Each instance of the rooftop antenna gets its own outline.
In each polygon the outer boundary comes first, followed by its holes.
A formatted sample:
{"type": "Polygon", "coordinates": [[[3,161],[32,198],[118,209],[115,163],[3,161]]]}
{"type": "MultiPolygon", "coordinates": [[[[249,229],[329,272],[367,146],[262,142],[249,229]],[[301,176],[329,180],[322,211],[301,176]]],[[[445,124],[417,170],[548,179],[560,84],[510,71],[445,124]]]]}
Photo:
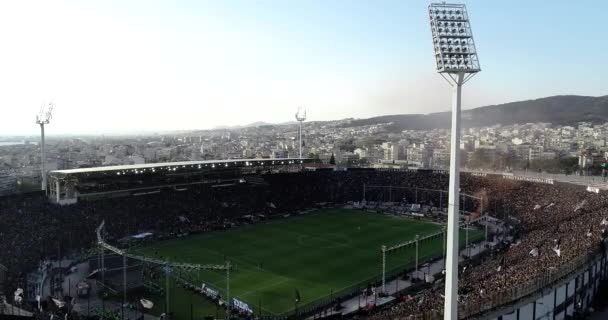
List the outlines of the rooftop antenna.
{"type": "Polygon", "coordinates": [[[459,199],[460,133],[461,94],[463,84],[481,71],[466,6],[462,4],[450,4],[443,2],[430,4],[428,8],[434,51],[434,58],[437,72],[453,87],[450,153],[449,190],[447,233],[446,276],[445,285],[444,320],[458,320],[458,270],[459,248],[459,199]]]}
{"type": "Polygon", "coordinates": [[[306,119],[306,111],[307,110],[302,107],[298,107],[298,109],[295,115],[296,120],[299,122],[299,159],[302,159],[302,125],[303,123],[306,119]]]}
{"type": "Polygon", "coordinates": [[[45,147],[45,136],[44,125],[49,124],[52,117],[52,111],[54,106],[52,102],[49,102],[47,106],[44,102],[41,106],[38,114],[36,117],[36,124],[40,125],[41,131],[41,142],[40,146],[41,154],[41,177],[42,175],[41,189],[46,192],[47,186],[47,179],[45,167],[46,160],[45,147]]]}

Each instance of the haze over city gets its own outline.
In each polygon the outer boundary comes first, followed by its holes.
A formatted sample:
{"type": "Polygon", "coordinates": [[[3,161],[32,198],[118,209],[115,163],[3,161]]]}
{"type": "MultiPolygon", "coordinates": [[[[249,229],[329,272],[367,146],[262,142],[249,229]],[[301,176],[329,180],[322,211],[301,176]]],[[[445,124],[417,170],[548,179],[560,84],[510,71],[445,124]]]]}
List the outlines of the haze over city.
{"type": "MultiPolygon", "coordinates": [[[[385,1],[363,2],[339,1],[233,1],[229,2],[211,1],[151,2],[147,1],[14,1],[0,3],[0,38],[5,49],[0,52],[0,103],[3,113],[0,122],[0,135],[37,134],[34,116],[43,101],[53,100],[57,104],[48,134],[88,134],[172,130],[205,129],[225,125],[242,125],[257,121],[280,122],[292,121],[296,106],[307,106],[310,121],[394,114],[448,111],[450,102],[448,86],[432,69],[434,64],[426,11],[427,1],[385,1]]],[[[465,108],[563,94],[599,96],[607,93],[600,77],[608,68],[602,61],[607,50],[603,22],[608,3],[595,1],[592,9],[585,5],[573,6],[571,1],[532,2],[528,1],[468,1],[470,12],[476,18],[472,25],[484,72],[468,84],[464,94],[465,108]]]]}

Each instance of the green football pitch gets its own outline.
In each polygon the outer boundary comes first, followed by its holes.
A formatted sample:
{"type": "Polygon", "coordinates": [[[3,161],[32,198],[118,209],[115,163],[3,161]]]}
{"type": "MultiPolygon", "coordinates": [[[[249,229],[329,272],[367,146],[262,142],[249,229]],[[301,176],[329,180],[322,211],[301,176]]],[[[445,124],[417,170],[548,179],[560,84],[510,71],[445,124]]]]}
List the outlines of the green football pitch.
{"type": "MultiPolygon", "coordinates": [[[[377,280],[381,274],[381,245],[392,245],[414,239],[417,234],[422,236],[440,231],[441,227],[437,224],[393,216],[347,209],[329,209],[258,224],[243,226],[223,232],[212,232],[178,239],[151,243],[136,250],[138,254],[157,257],[161,256],[175,262],[223,264],[226,257],[235,267],[230,274],[230,296],[245,302],[258,314],[260,310],[265,315],[282,315],[293,311],[296,289],[300,295],[299,307],[309,306],[329,297],[347,293],[358,287],[364,288],[369,280],[377,280]]],[[[209,315],[213,316],[224,313],[201,295],[182,289],[172,282],[169,291],[170,310],[180,319],[200,318],[209,315]]],[[[387,259],[387,271],[400,271],[415,266],[415,249],[411,246],[389,255],[387,259]]],[[[198,278],[198,285],[204,283],[217,290],[224,296],[226,285],[226,273],[218,271],[195,271],[191,276],[198,278]]],[[[419,244],[419,263],[442,254],[442,236],[419,244]]],[[[165,297],[154,297],[156,314],[165,309],[165,297]]],[[[481,237],[481,232],[469,232],[471,242],[481,237]]],[[[465,234],[461,231],[461,243],[465,234]]]]}

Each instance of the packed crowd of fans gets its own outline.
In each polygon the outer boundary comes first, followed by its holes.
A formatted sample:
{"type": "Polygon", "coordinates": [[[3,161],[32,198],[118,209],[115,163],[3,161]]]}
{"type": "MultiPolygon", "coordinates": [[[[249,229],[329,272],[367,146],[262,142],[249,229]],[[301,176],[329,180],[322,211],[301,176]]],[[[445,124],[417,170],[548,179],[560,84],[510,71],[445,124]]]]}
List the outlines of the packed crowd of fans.
{"type": "MultiPolygon", "coordinates": [[[[459,305],[464,314],[481,305],[491,306],[496,297],[501,297],[514,288],[533,283],[535,279],[549,275],[568,263],[604,248],[604,241],[607,236],[608,222],[608,204],[606,195],[586,192],[583,187],[566,184],[551,185],[538,183],[508,181],[497,176],[479,181],[490,196],[488,213],[506,221],[508,234],[491,252],[491,256],[480,263],[461,266],[459,286],[459,305]]],[[[440,314],[443,308],[443,286],[440,282],[434,289],[415,296],[404,297],[403,301],[382,310],[371,316],[370,319],[409,319],[410,316],[440,314]]],[[[466,177],[462,184],[465,189],[474,185],[467,182],[466,177]]]]}
{"type": "MultiPolygon", "coordinates": [[[[323,169],[294,173],[262,174],[264,184],[251,184],[244,181],[225,186],[193,185],[180,189],[166,189],[141,195],[80,201],[75,205],[61,206],[50,204],[42,193],[0,197],[0,262],[9,269],[8,292],[24,285],[25,275],[42,261],[92,247],[95,240],[95,229],[102,221],[106,221],[106,241],[115,243],[132,235],[148,232],[161,239],[214,230],[223,230],[260,219],[271,219],[324,203],[344,204],[349,201],[359,201],[364,198],[385,201],[401,198],[432,206],[445,206],[447,194],[435,191],[446,189],[449,179],[446,172],[355,169],[340,171],[323,169]],[[389,192],[376,186],[408,187],[389,192]]],[[[510,242],[499,250],[494,250],[491,258],[480,264],[469,266],[462,272],[460,286],[460,301],[462,305],[477,304],[507,288],[533,280],[549,270],[598,248],[608,226],[608,207],[605,195],[586,192],[582,187],[563,184],[552,185],[502,179],[496,176],[480,177],[463,173],[461,180],[461,193],[488,195],[483,204],[486,212],[506,222],[510,242]]],[[[415,296],[404,296],[400,302],[371,315],[371,319],[400,319],[408,315],[442,309],[442,289],[437,287],[415,296]]],[[[471,201],[464,204],[466,211],[479,210],[479,204],[471,201]]]]}

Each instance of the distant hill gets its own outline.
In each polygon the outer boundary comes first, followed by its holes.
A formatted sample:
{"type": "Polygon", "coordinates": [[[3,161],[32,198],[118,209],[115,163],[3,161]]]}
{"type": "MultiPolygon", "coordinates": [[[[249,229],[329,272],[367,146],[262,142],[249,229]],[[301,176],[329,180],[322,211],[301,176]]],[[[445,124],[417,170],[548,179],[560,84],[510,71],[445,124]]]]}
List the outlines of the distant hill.
{"type": "MultiPolygon", "coordinates": [[[[575,124],[582,121],[597,123],[608,122],[608,96],[595,97],[567,95],[568,96],[554,96],[533,100],[529,100],[488,106],[467,110],[462,112],[463,126],[468,127],[478,127],[499,124],[505,125],[538,122],[547,122],[562,125],[575,124]]],[[[394,123],[388,128],[392,131],[396,132],[408,129],[413,130],[424,130],[450,127],[450,118],[451,112],[441,112],[424,115],[420,114],[407,114],[382,116],[365,119],[356,119],[344,125],[344,127],[370,125],[384,123],[394,123]]]]}
{"type": "Polygon", "coordinates": [[[249,124],[244,125],[228,126],[223,125],[221,126],[217,126],[211,129],[213,130],[232,129],[239,129],[253,127],[273,126],[274,124],[261,121],[257,121],[249,124]]]}

